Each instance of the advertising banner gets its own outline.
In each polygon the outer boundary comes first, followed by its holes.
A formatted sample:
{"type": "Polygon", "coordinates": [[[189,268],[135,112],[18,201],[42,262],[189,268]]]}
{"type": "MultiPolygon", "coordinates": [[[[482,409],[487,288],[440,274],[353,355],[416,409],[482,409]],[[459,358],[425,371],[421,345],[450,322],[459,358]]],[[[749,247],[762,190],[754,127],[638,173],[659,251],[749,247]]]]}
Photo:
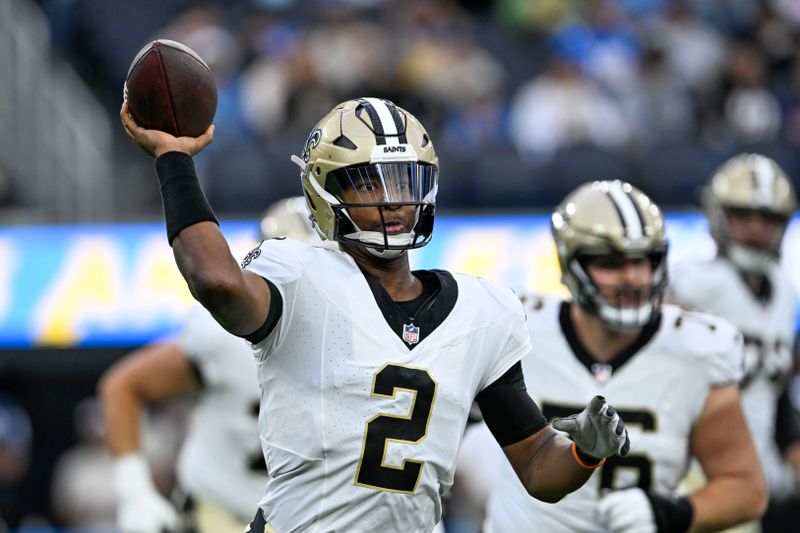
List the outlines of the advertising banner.
{"type": "MultiPolygon", "coordinates": [[[[0,348],[134,345],[173,333],[194,301],[177,269],[161,222],[124,224],[11,227],[0,229],[0,348]]],[[[566,294],[559,281],[559,270],[547,214],[535,215],[503,215],[437,216],[434,236],[429,246],[411,253],[412,268],[440,268],[501,280],[512,287],[550,293],[566,294]]],[[[715,251],[704,218],[696,213],[672,213],[667,216],[671,263],[694,257],[712,257],[715,251]]],[[[222,228],[236,257],[242,259],[258,240],[257,220],[223,222],[222,228]]],[[[796,287],[800,287],[800,232],[796,218],[785,237],[783,259],[796,287]]]]}

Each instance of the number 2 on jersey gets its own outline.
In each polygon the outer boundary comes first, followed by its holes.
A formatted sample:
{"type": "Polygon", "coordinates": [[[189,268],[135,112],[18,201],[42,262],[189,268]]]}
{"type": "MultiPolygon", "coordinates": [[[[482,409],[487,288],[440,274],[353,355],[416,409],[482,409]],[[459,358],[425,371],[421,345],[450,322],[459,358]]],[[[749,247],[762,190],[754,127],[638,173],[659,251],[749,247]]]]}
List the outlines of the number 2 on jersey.
{"type": "Polygon", "coordinates": [[[396,398],[398,390],[405,391],[414,395],[408,415],[379,414],[366,422],[365,431],[355,484],[375,489],[403,493],[413,493],[419,480],[424,462],[407,459],[403,460],[402,466],[385,465],[386,450],[390,442],[417,444],[426,438],[431,414],[436,395],[437,384],[426,370],[391,364],[387,364],[374,375],[371,395],[389,398],[396,398]]]}

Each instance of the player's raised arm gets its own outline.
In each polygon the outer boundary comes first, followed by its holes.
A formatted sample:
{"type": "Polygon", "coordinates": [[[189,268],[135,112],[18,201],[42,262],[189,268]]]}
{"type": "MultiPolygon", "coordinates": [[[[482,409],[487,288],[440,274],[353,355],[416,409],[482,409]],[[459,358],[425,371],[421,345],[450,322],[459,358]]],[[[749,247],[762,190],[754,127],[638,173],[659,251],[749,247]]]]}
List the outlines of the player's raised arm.
{"type": "Polygon", "coordinates": [[[163,203],[168,236],[179,270],[186,281],[193,296],[205,306],[226,330],[236,335],[246,336],[255,332],[265,323],[270,305],[270,291],[262,278],[251,272],[243,271],[232,254],[197,179],[191,157],[213,141],[213,125],[198,137],[177,137],[161,131],[144,129],[136,124],[128,112],[128,104],[124,103],[120,112],[121,119],[127,133],[135,143],[156,159],[156,167],[163,203]]]}

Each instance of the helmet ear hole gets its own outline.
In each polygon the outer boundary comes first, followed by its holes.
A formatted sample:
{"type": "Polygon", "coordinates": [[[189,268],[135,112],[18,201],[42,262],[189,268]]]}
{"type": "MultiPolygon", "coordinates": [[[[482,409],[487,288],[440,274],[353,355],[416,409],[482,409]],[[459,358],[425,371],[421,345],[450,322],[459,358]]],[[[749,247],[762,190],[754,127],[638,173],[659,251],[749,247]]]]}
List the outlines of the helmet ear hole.
{"type": "Polygon", "coordinates": [[[435,214],[435,207],[430,205],[426,205],[422,207],[421,214],[417,229],[417,232],[424,235],[429,235],[432,233],[433,229],[435,214]]]}

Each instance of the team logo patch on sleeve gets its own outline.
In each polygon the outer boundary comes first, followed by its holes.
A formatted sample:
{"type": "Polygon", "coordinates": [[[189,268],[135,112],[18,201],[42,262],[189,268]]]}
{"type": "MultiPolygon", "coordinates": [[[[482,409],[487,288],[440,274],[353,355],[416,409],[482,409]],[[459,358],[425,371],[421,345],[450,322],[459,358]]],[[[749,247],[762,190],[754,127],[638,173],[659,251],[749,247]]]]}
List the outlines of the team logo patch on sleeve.
{"type": "Polygon", "coordinates": [[[249,264],[258,257],[260,256],[261,252],[261,246],[263,243],[263,241],[245,256],[241,263],[241,268],[245,268],[249,264]]]}
{"type": "Polygon", "coordinates": [[[402,339],[409,344],[416,344],[419,340],[420,329],[412,324],[404,324],[403,327],[402,339]]]}

